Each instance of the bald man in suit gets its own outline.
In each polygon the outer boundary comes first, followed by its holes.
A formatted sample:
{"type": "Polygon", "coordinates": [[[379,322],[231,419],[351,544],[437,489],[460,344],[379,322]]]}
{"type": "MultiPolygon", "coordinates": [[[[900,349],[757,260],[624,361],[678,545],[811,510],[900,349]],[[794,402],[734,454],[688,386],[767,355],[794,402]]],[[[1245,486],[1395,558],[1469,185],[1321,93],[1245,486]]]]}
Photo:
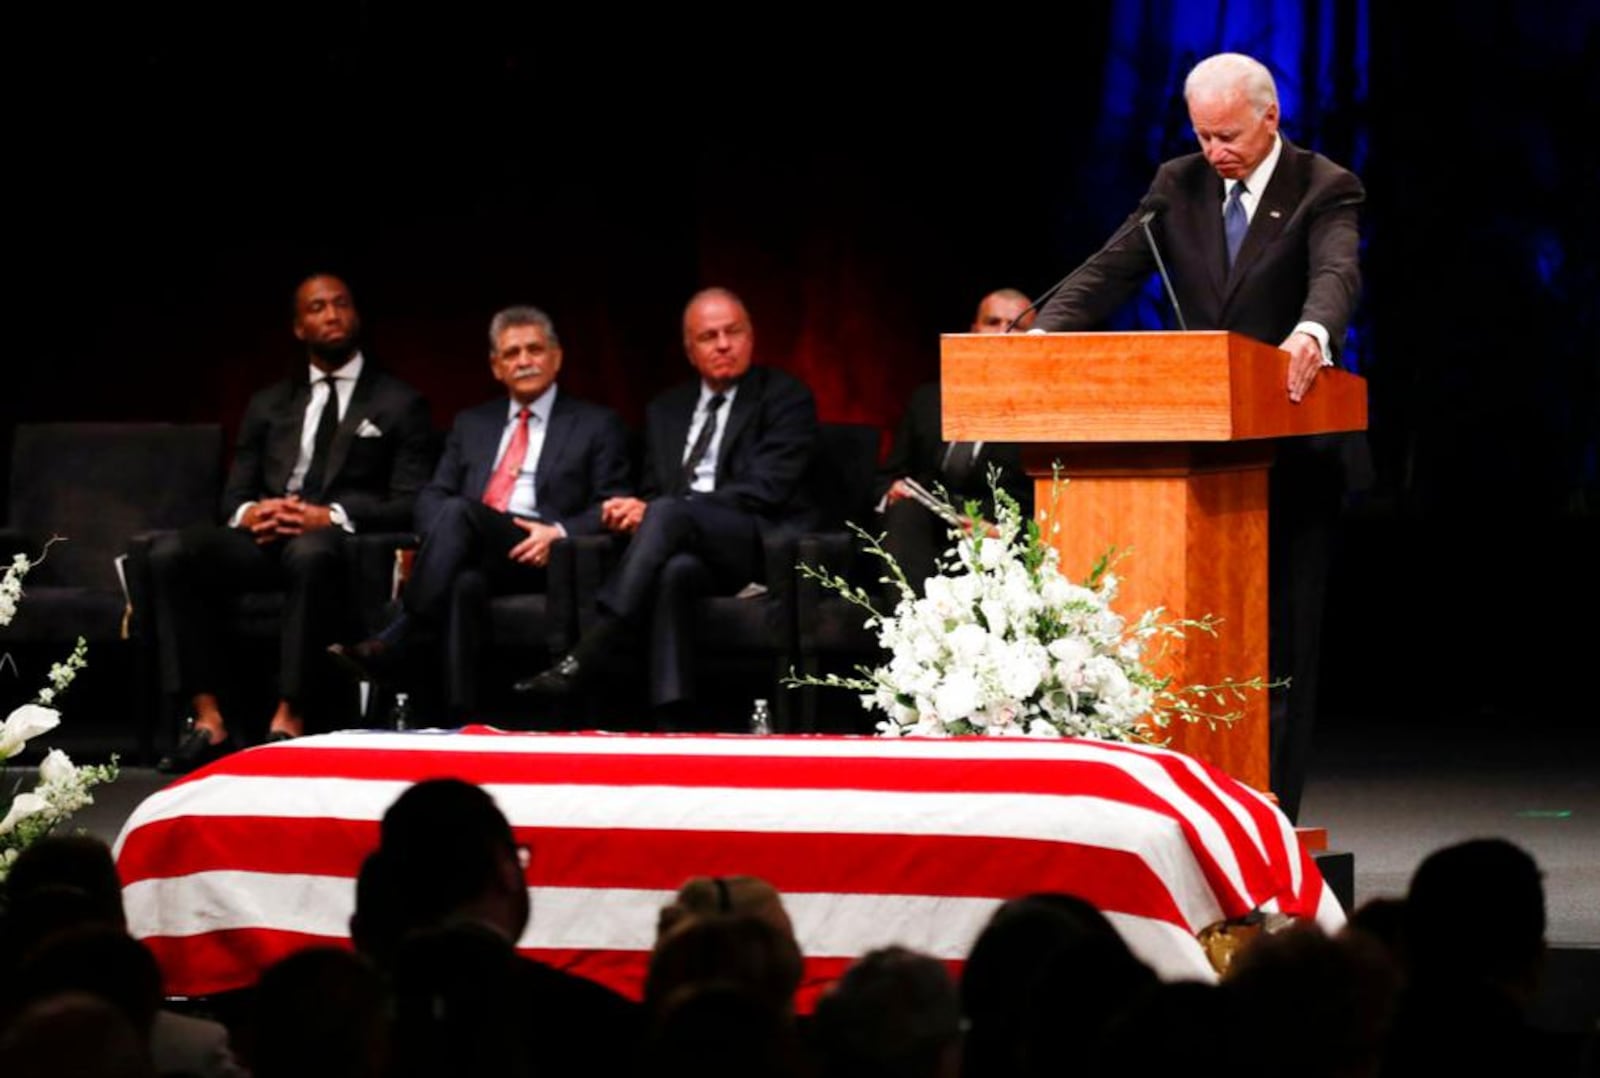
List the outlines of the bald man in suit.
{"type": "MultiPolygon", "coordinates": [[[[885,546],[920,595],[926,579],[936,571],[938,554],[952,546],[949,524],[908,495],[904,482],[908,477],[929,490],[942,486],[958,510],[975,500],[988,520],[994,517],[994,497],[987,478],[990,466],[997,468],[1000,489],[1018,502],[1024,520],[1033,516],[1033,481],[1023,470],[1020,445],[1008,443],[962,443],[943,440],[940,385],[936,381],[917,387],[907,405],[878,478],[879,502],[885,546]]],[[[1033,320],[1027,295],[1010,288],[990,292],[980,301],[969,331],[973,333],[1005,333],[1013,326],[1026,332],[1033,320]]],[[[891,608],[901,597],[892,587],[884,602],[891,608]]]]}

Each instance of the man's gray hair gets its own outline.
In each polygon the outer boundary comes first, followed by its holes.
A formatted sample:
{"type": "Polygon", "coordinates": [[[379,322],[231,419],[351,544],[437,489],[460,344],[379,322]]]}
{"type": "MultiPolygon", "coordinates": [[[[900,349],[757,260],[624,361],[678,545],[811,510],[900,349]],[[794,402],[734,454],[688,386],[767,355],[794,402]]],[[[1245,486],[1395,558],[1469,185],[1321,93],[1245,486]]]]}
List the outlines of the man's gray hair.
{"type": "Polygon", "coordinates": [[[1185,82],[1184,93],[1186,101],[1192,98],[1196,92],[1210,92],[1223,93],[1236,89],[1243,93],[1259,117],[1270,106],[1279,103],[1274,79],[1267,67],[1251,57],[1237,53],[1221,53],[1204,59],[1192,69],[1185,82]]]}
{"type": "Polygon", "coordinates": [[[497,353],[499,345],[499,338],[507,329],[524,326],[536,326],[543,329],[550,346],[555,347],[559,346],[559,338],[552,321],[548,314],[536,307],[525,305],[518,305],[505,308],[496,313],[491,320],[489,331],[490,355],[497,353]]]}

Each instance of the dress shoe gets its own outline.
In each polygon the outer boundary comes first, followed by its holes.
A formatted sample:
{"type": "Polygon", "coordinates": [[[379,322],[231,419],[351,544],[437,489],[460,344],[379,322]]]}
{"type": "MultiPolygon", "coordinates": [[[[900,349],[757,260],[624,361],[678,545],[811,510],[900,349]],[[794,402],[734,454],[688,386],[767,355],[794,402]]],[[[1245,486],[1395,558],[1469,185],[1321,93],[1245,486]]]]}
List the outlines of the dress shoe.
{"type": "Polygon", "coordinates": [[[212,744],[207,728],[191,725],[171,754],[162,758],[157,765],[158,771],[168,774],[185,774],[207,765],[235,751],[236,745],[231,735],[227,735],[220,741],[212,744]]]}
{"type": "Polygon", "coordinates": [[[265,744],[273,744],[295,740],[297,736],[299,736],[282,729],[270,730],[265,739],[265,744]]]}
{"type": "Polygon", "coordinates": [[[578,659],[568,654],[543,672],[515,682],[512,687],[513,691],[520,694],[551,697],[567,696],[578,690],[586,676],[578,659]]]}
{"type": "Polygon", "coordinates": [[[357,680],[376,683],[388,680],[394,676],[398,667],[396,649],[380,638],[373,637],[353,645],[335,644],[329,646],[327,650],[342,670],[357,680]]]}

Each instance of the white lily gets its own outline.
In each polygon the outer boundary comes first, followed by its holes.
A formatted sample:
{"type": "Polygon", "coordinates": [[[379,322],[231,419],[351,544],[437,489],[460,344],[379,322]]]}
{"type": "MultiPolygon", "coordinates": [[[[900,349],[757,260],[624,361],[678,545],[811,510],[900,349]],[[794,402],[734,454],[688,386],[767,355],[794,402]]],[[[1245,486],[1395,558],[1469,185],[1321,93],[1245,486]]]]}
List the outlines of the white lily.
{"type": "Polygon", "coordinates": [[[8,834],[23,820],[48,809],[50,804],[43,796],[33,793],[23,793],[17,795],[13,801],[9,811],[3,820],[0,820],[0,836],[8,834]]]}
{"type": "Polygon", "coordinates": [[[73,781],[78,769],[65,752],[59,749],[52,749],[39,764],[39,775],[41,783],[55,785],[73,781]]]}
{"type": "Polygon", "coordinates": [[[0,726],[0,760],[8,759],[18,753],[30,739],[55,728],[60,722],[59,712],[54,709],[34,704],[25,704],[15,709],[0,726]]]}

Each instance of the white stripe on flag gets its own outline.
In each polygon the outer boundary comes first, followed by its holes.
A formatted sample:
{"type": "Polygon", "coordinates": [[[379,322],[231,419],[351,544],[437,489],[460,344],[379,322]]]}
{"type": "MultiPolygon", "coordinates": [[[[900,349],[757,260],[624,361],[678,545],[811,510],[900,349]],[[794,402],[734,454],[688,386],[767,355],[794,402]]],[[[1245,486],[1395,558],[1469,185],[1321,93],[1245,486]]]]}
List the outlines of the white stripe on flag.
{"type": "MultiPolygon", "coordinates": [[[[179,878],[142,881],[125,890],[129,927],[136,936],[184,937],[225,930],[268,929],[344,939],[354,904],[354,881],[342,877],[209,871],[179,878]]],[[[790,893],[782,897],[805,955],[813,957],[851,957],[896,943],[944,959],[963,960],[999,902],[994,899],[806,893],[790,893]]],[[[652,948],[658,909],[673,898],[670,891],[624,889],[534,888],[529,891],[533,918],[518,946],[534,948],[648,952],[652,948]]],[[[1109,918],[1133,951],[1166,979],[1213,978],[1203,952],[1193,936],[1166,922],[1125,914],[1110,914],[1109,918]]]]}

